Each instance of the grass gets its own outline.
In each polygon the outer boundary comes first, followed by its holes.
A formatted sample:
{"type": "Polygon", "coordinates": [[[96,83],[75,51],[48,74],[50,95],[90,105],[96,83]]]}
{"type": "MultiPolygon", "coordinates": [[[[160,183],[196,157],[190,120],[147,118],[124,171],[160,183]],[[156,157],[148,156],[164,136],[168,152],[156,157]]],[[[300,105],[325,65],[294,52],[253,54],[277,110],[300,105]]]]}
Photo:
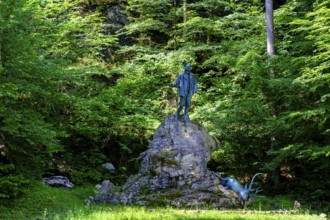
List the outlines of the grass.
{"type": "Polygon", "coordinates": [[[146,207],[136,206],[114,205],[110,204],[106,205],[93,205],[90,207],[85,207],[85,202],[88,197],[96,193],[96,191],[93,186],[81,187],[76,187],[72,190],[52,188],[36,182],[33,187],[27,188],[24,195],[20,198],[8,201],[0,200],[0,220],[18,220],[22,219],[27,220],[34,220],[38,219],[43,220],[121,220],[170,219],[184,219],[233,220],[259,220],[304,220],[325,219],[315,214],[313,215],[311,210],[304,204],[299,212],[292,212],[293,201],[287,197],[265,198],[260,198],[243,210],[236,210],[194,209],[193,207],[189,209],[176,209],[168,207],[146,207]],[[276,211],[268,211],[270,210],[278,210],[276,211]]]}
{"type": "Polygon", "coordinates": [[[95,188],[91,186],[83,187],[77,187],[76,186],[74,190],[70,190],[50,187],[38,182],[34,182],[30,187],[24,189],[24,194],[20,197],[13,200],[0,200],[0,219],[3,220],[36,219],[32,217],[39,216],[43,216],[46,209],[48,213],[57,212],[64,212],[69,209],[74,209],[84,207],[84,201],[91,195],[96,193],[95,188]]]}
{"type": "Polygon", "coordinates": [[[282,220],[310,220],[323,219],[322,217],[314,215],[285,213],[277,213],[254,211],[243,211],[245,210],[236,211],[203,210],[176,209],[170,208],[156,208],[154,209],[145,207],[123,206],[124,205],[118,206],[111,205],[109,206],[93,207],[89,209],[79,209],[55,215],[48,219],[55,220],[95,220],[133,220],[161,219],[163,220],[168,219],[173,220],[180,219],[185,220],[185,219],[230,220],[282,220]]]}

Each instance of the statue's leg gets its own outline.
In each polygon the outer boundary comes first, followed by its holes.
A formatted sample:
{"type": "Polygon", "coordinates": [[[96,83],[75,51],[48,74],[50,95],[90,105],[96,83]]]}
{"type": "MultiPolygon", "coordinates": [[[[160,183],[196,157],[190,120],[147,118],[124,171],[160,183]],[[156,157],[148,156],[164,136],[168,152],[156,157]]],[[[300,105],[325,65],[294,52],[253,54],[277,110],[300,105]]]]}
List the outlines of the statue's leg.
{"type": "Polygon", "coordinates": [[[180,113],[184,105],[184,96],[180,96],[180,101],[179,106],[176,113],[175,119],[178,120],[179,118],[180,113]]]}
{"type": "Polygon", "coordinates": [[[188,113],[189,106],[187,105],[186,104],[184,111],[184,122],[189,122],[189,118],[188,113]]]}
{"type": "Polygon", "coordinates": [[[187,96],[185,102],[184,117],[184,122],[189,122],[189,117],[188,113],[190,104],[191,97],[187,96]]]}
{"type": "Polygon", "coordinates": [[[178,120],[179,118],[180,113],[183,107],[181,106],[179,106],[176,113],[175,120],[178,120]]]}

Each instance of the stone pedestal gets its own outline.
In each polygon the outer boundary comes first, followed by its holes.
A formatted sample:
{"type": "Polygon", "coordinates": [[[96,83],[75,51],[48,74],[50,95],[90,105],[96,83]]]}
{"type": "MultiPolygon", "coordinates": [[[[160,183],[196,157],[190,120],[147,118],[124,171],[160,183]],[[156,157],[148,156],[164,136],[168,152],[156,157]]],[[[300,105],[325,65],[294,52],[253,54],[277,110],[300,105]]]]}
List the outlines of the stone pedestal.
{"type": "Polygon", "coordinates": [[[218,141],[208,134],[202,125],[193,122],[185,123],[182,120],[176,121],[173,114],[166,117],[166,118],[154,134],[153,139],[150,143],[150,148],[140,155],[141,163],[139,173],[129,178],[127,182],[122,186],[119,192],[109,192],[105,195],[98,195],[94,198],[96,202],[102,202],[128,204],[151,205],[170,205],[176,207],[192,206],[199,207],[239,207],[242,202],[235,192],[226,189],[219,184],[219,179],[212,174],[207,168],[207,163],[210,158],[210,153],[218,147],[218,141]]]}

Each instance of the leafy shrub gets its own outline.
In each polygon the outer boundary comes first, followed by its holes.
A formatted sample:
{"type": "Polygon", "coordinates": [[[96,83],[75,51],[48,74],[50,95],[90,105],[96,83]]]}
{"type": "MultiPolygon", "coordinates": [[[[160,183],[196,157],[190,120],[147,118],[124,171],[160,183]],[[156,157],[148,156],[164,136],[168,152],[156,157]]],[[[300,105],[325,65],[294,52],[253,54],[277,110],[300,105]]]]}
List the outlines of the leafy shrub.
{"type": "Polygon", "coordinates": [[[25,186],[30,182],[20,174],[15,174],[15,166],[12,164],[5,164],[7,165],[0,164],[0,200],[3,199],[13,198],[19,195],[23,191],[24,187],[25,186]]]}

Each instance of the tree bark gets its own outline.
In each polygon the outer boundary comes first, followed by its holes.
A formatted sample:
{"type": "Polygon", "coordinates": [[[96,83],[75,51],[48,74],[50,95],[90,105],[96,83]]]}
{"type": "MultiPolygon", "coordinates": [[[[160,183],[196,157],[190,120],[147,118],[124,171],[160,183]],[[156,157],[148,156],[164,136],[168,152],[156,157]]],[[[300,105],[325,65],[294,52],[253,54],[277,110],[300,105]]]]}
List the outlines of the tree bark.
{"type": "Polygon", "coordinates": [[[185,0],[183,0],[183,23],[186,23],[186,15],[187,9],[186,5],[187,1],[185,0]]]}
{"type": "Polygon", "coordinates": [[[266,21],[267,39],[267,51],[270,57],[272,57],[274,54],[275,56],[274,41],[274,29],[273,12],[273,0],[266,0],[266,21]]]}
{"type": "MultiPolygon", "coordinates": [[[[183,23],[186,23],[187,19],[187,14],[186,16],[187,10],[187,0],[183,0],[183,23]]],[[[186,39],[187,32],[187,28],[184,24],[183,36],[184,34],[184,39],[186,39]]]]}

